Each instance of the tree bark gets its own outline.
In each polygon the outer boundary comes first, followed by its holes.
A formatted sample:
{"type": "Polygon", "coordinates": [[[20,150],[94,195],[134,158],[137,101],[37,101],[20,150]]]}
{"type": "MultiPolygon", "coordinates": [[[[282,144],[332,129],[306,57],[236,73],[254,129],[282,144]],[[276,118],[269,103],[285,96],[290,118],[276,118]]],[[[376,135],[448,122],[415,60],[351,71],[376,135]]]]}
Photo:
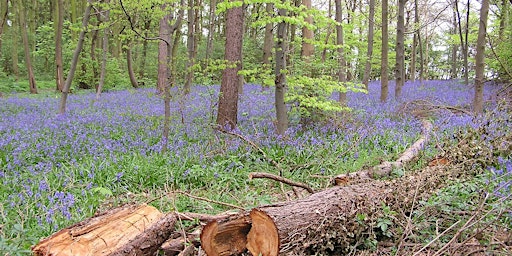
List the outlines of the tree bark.
{"type": "Polygon", "coordinates": [[[77,45],[74,52],[69,72],[67,77],[65,83],[62,94],[59,111],[60,114],[64,114],[66,109],[66,103],[67,99],[75,72],[78,61],[79,56],[82,49],[85,36],[86,30],[90,16],[90,12],[92,7],[92,0],[88,0],[87,3],[87,7],[86,7],[82,22],[82,29],[79,36],[77,45]]]}
{"type": "MultiPolygon", "coordinates": [[[[139,74],[139,78],[143,78],[145,76],[146,66],[146,61],[148,44],[148,40],[145,40],[145,38],[142,42],[142,49],[141,60],[138,72],[139,74]]],[[[151,19],[148,17],[146,17],[147,20],[145,21],[144,26],[144,35],[147,39],[151,26],[151,19]]]]}
{"type": "Polygon", "coordinates": [[[132,52],[130,48],[128,48],[127,50],[126,48],[126,53],[127,67],[130,80],[131,84],[133,88],[138,88],[138,83],[133,67],[132,52]]]}
{"type": "MultiPolygon", "coordinates": [[[[109,18],[110,10],[106,10],[104,15],[105,15],[103,20],[106,25],[103,31],[102,44],[102,58],[99,81],[96,93],[96,100],[100,97],[105,80],[106,74],[106,69],[108,50],[108,39],[109,31],[110,29],[108,24],[110,17],[109,18]]],[[[133,69],[131,69],[131,65],[128,65],[129,70],[130,78],[131,79],[133,75],[133,69]]],[[[105,3],[108,4],[110,0],[105,0],[105,3]]]]}
{"type": "Polygon", "coordinates": [[[226,15],[226,32],[225,57],[228,67],[222,71],[222,77],[217,118],[216,123],[223,127],[227,125],[233,130],[236,126],[237,122],[239,81],[240,77],[237,72],[241,69],[242,61],[242,46],[243,34],[244,12],[243,7],[233,7],[228,9],[226,15]]]}
{"type": "Polygon", "coordinates": [[[476,68],[475,73],[475,94],[473,104],[473,108],[476,113],[483,113],[483,90],[485,79],[484,73],[485,69],[485,64],[484,60],[485,56],[485,50],[487,27],[487,23],[489,8],[489,0],[483,0],[482,3],[480,13],[480,20],[478,34],[476,50],[475,63],[476,68]]]}
{"type": "Polygon", "coordinates": [[[55,36],[55,54],[56,76],[56,89],[58,92],[62,92],[64,85],[64,77],[62,49],[62,39],[63,27],[64,11],[63,0],[56,0],[55,15],[56,25],[55,36]]]}
{"type": "MultiPolygon", "coordinates": [[[[263,64],[267,66],[267,68],[270,68],[271,62],[272,51],[273,43],[273,23],[269,22],[265,25],[264,41],[263,52],[263,64]]],[[[267,17],[273,17],[274,15],[274,7],[273,3],[266,3],[266,8],[265,12],[267,17]]]]}
{"type": "Polygon", "coordinates": [[[217,4],[216,0],[210,0],[209,18],[208,35],[207,40],[207,44],[205,58],[208,64],[210,59],[213,51],[213,43],[215,31],[215,24],[216,14],[215,16],[216,4],[217,4]]]}
{"type": "Polygon", "coordinates": [[[404,42],[404,31],[405,33],[404,18],[405,6],[406,0],[398,0],[398,9],[397,26],[396,55],[395,78],[396,85],[395,86],[395,98],[397,99],[401,98],[402,89],[404,85],[405,76],[404,63],[404,53],[405,49],[404,42]]]}
{"type": "MultiPolygon", "coordinates": [[[[168,50],[171,39],[170,30],[170,24],[171,14],[167,14],[160,20],[159,29],[159,37],[162,39],[159,41],[158,60],[158,65],[157,88],[157,93],[161,94],[165,93],[165,89],[169,82],[168,80],[169,76],[168,56],[169,54],[168,50]]],[[[162,5],[161,9],[166,9],[166,5],[162,5]]]]}
{"type": "Polygon", "coordinates": [[[195,23],[194,0],[188,0],[187,19],[187,49],[188,59],[186,63],[186,78],[184,86],[184,94],[189,94],[193,78],[194,72],[192,68],[195,62],[195,48],[194,50],[195,44],[195,28],[196,24],[195,23]]]}
{"type": "MultiPolygon", "coordinates": [[[[314,40],[314,32],[305,26],[303,26],[302,29],[302,46],[301,55],[306,62],[309,62],[311,57],[314,53],[314,47],[311,41],[314,40]]],[[[312,4],[311,0],[302,0],[302,4],[305,8],[307,12],[308,11],[312,8],[312,4]]],[[[307,15],[304,19],[305,23],[312,25],[313,23],[313,18],[311,15],[307,15]]]]}
{"type": "Polygon", "coordinates": [[[380,101],[384,103],[387,99],[389,91],[388,80],[388,53],[389,49],[388,40],[388,0],[382,0],[382,39],[381,62],[381,88],[380,101]]]}
{"type": "MultiPolygon", "coordinates": [[[[286,93],[287,84],[286,77],[287,59],[286,54],[288,49],[287,34],[287,24],[284,20],[278,23],[276,37],[277,41],[275,47],[275,104],[277,124],[277,133],[282,136],[288,128],[288,118],[286,106],[284,98],[286,93]]],[[[287,14],[287,10],[283,9],[278,9],[278,16],[285,17],[287,14]]]]}
{"type": "Polygon", "coordinates": [[[369,25],[368,30],[368,36],[367,57],[365,66],[365,70],[363,78],[363,83],[365,86],[366,90],[368,90],[368,85],[371,73],[371,62],[373,54],[374,29],[374,25],[375,5],[375,0],[370,0],[369,5],[369,14],[368,21],[369,25]]]}
{"type": "Polygon", "coordinates": [[[23,44],[25,57],[25,65],[27,69],[29,84],[30,94],[37,94],[37,87],[36,83],[32,64],[30,54],[30,49],[28,37],[27,26],[27,22],[25,12],[26,11],[23,5],[23,1],[19,0],[17,6],[18,8],[19,22],[23,44]]]}
{"type": "MultiPolygon", "coordinates": [[[[338,80],[343,87],[347,79],[346,74],[346,63],[344,51],[344,39],[342,21],[343,23],[341,0],[335,0],[335,20],[339,23],[336,27],[336,43],[338,47],[337,51],[338,53],[338,80]]],[[[347,104],[346,94],[346,90],[341,90],[339,94],[338,102],[343,106],[347,104]]]]}

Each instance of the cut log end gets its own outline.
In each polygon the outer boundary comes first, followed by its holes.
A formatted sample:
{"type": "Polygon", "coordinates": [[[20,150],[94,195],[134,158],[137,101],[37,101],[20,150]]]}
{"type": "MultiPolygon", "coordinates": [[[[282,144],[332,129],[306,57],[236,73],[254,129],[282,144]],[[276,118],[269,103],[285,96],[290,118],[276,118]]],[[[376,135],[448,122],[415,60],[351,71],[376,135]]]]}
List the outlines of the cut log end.
{"type": "Polygon", "coordinates": [[[277,228],[273,220],[264,212],[255,208],[251,211],[250,216],[252,223],[252,227],[247,237],[247,247],[250,252],[254,255],[271,256],[277,256],[279,252],[279,237],[277,228]]]}
{"type": "Polygon", "coordinates": [[[246,251],[247,235],[251,227],[250,220],[246,217],[243,218],[240,218],[230,221],[223,222],[213,221],[207,224],[203,229],[201,236],[201,246],[208,256],[236,255],[246,251]]]}

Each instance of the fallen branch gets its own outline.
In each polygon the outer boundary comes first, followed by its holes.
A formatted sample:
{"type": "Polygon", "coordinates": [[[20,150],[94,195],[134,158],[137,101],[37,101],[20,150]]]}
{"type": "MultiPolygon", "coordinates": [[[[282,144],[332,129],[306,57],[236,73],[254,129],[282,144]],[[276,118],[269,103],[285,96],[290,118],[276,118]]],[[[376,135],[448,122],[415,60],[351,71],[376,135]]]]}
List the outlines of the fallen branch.
{"type": "Polygon", "coordinates": [[[254,172],[253,172],[249,174],[249,178],[250,180],[258,178],[265,178],[274,180],[294,187],[298,187],[302,188],[306,190],[313,195],[314,191],[309,185],[291,180],[280,176],[268,173],[254,172]]]}
{"type": "Polygon", "coordinates": [[[390,162],[386,161],[370,169],[360,171],[351,173],[338,175],[333,179],[337,180],[346,181],[348,182],[341,182],[342,184],[351,183],[356,180],[366,180],[373,179],[377,177],[382,177],[389,176],[394,168],[399,168],[413,159],[418,155],[420,151],[425,145],[428,142],[430,133],[432,131],[433,127],[432,123],[427,120],[422,120],[422,135],[413,145],[408,148],[401,154],[397,160],[390,162]]]}

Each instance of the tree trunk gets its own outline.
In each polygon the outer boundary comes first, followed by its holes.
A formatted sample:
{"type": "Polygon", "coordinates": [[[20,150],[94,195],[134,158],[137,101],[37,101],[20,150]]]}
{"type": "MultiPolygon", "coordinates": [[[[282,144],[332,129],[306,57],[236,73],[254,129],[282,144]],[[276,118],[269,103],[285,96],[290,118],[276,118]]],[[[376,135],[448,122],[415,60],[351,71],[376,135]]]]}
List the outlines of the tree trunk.
{"type": "Polygon", "coordinates": [[[464,73],[464,80],[466,85],[469,85],[469,78],[468,51],[468,43],[467,45],[468,40],[467,35],[468,37],[469,16],[469,11],[470,5],[468,0],[467,5],[466,29],[465,33],[466,37],[465,40],[463,37],[462,24],[460,12],[458,6],[458,1],[454,1],[454,4],[458,19],[458,25],[459,35],[463,57],[464,73]]]}
{"type": "MultiPolygon", "coordinates": [[[[263,52],[263,64],[266,65],[266,68],[270,68],[271,62],[272,51],[273,43],[273,23],[269,22],[265,25],[264,41],[263,52]]],[[[274,17],[274,7],[273,3],[266,3],[266,8],[265,13],[267,17],[274,17]]]]}
{"type": "Polygon", "coordinates": [[[187,19],[187,49],[188,59],[186,63],[186,78],[184,86],[184,94],[189,94],[191,86],[194,72],[192,67],[193,67],[195,60],[194,52],[195,52],[194,45],[195,37],[194,33],[196,24],[195,23],[194,0],[188,0],[187,19]]]}
{"type": "MultiPolygon", "coordinates": [[[[108,52],[108,39],[109,31],[110,29],[108,25],[110,17],[109,18],[110,10],[106,10],[104,16],[105,14],[104,19],[105,27],[103,31],[102,44],[102,60],[101,64],[100,77],[97,89],[96,96],[97,100],[100,96],[101,92],[104,85],[106,73],[106,68],[108,52]]],[[[130,70],[131,66],[130,64],[128,67],[129,68],[130,78],[133,76],[133,70],[130,70]]],[[[108,6],[110,0],[105,0],[105,2],[108,6]]]]}
{"type": "MultiPolygon", "coordinates": [[[[326,31],[327,29],[326,33],[325,42],[324,40],[325,45],[328,45],[330,40],[332,30],[331,25],[331,23],[330,22],[327,26],[326,31]]],[[[332,1],[330,0],[328,0],[328,19],[332,19],[332,1]]],[[[325,62],[327,57],[327,47],[325,47],[322,52],[321,58],[322,62],[325,62]]]]}
{"type": "Polygon", "coordinates": [[[127,67],[131,84],[133,88],[138,88],[138,83],[133,67],[132,53],[130,48],[128,48],[127,50],[126,48],[126,53],[127,67]]]}
{"type": "MultiPolygon", "coordinates": [[[[457,73],[457,50],[458,46],[455,44],[453,44],[451,48],[451,65],[450,78],[453,79],[457,78],[458,74],[457,73]]],[[[453,35],[454,34],[457,32],[457,17],[454,9],[453,11],[452,30],[451,30],[453,35]]]]}
{"type": "MultiPolygon", "coordinates": [[[[138,72],[139,74],[139,78],[143,78],[145,76],[146,66],[146,61],[148,45],[148,40],[143,40],[142,45],[142,53],[141,60],[138,72]]],[[[151,27],[151,19],[149,18],[148,17],[144,24],[144,35],[147,39],[148,37],[149,31],[151,27]]]]}
{"type": "Polygon", "coordinates": [[[209,21],[207,44],[205,58],[207,63],[209,63],[209,60],[213,51],[213,45],[215,30],[215,22],[216,14],[215,16],[216,4],[217,4],[216,0],[210,0],[209,21]]]}
{"type": "Polygon", "coordinates": [[[484,56],[485,58],[485,50],[487,27],[487,23],[489,8],[489,0],[483,0],[482,3],[480,13],[480,18],[478,34],[476,50],[475,63],[476,68],[475,83],[475,94],[473,104],[474,111],[477,113],[483,113],[483,90],[485,79],[484,73],[485,67],[484,56]]]}
{"type": "Polygon", "coordinates": [[[2,37],[4,30],[5,24],[6,24],[9,11],[9,0],[5,0],[2,2],[0,2],[0,59],[2,59],[2,50],[1,52],[2,46],[2,37]]]}
{"type": "MultiPolygon", "coordinates": [[[[337,49],[338,55],[338,80],[343,87],[346,80],[347,82],[346,75],[346,63],[344,51],[344,39],[342,21],[343,23],[342,11],[341,0],[335,0],[335,20],[339,23],[336,27],[336,43],[339,48],[337,49]]],[[[346,105],[347,100],[346,99],[346,90],[341,90],[339,94],[338,102],[342,105],[346,105]]]]}
{"type": "Polygon", "coordinates": [[[419,18],[419,13],[418,0],[414,0],[414,27],[416,31],[414,31],[413,38],[413,42],[411,52],[410,76],[410,78],[413,83],[416,79],[416,72],[417,53],[418,37],[419,33],[417,32],[421,29],[419,27],[420,23],[419,18]]]}
{"type": "Polygon", "coordinates": [[[57,0],[55,10],[55,21],[56,19],[55,26],[56,30],[55,31],[55,54],[56,76],[56,89],[58,92],[62,92],[64,85],[64,78],[62,48],[62,39],[63,27],[64,11],[63,0],[57,0]]]}
{"type": "Polygon", "coordinates": [[[74,52],[69,71],[68,75],[66,79],[62,94],[59,111],[60,114],[64,114],[66,109],[66,103],[67,99],[75,72],[78,61],[79,56],[82,49],[86,31],[92,6],[92,0],[88,0],[87,3],[87,7],[86,7],[82,22],[82,29],[79,36],[77,45],[74,52]]]}
{"type": "MultiPolygon", "coordinates": [[[[314,47],[311,41],[315,40],[314,39],[314,32],[305,26],[303,26],[302,29],[302,46],[301,55],[304,59],[304,60],[308,62],[313,55],[314,53],[314,47]]],[[[302,5],[305,7],[306,11],[310,11],[312,7],[312,3],[311,0],[302,0],[302,5]]],[[[313,25],[313,18],[312,16],[308,14],[304,19],[305,23],[313,25]]]]}
{"type": "Polygon", "coordinates": [[[23,43],[25,58],[25,65],[27,69],[29,84],[30,94],[37,94],[37,87],[34,75],[33,68],[30,55],[30,48],[28,38],[27,23],[25,15],[25,9],[23,5],[23,1],[19,0],[17,5],[18,9],[19,21],[21,35],[23,43]]]}
{"type": "MultiPolygon", "coordinates": [[[[12,26],[7,28],[10,30],[10,35],[12,35],[12,42],[13,40],[12,46],[13,48],[11,52],[12,64],[11,66],[15,81],[19,81],[19,68],[18,63],[19,65],[18,54],[18,49],[19,41],[17,36],[18,32],[15,32],[16,28],[17,28],[19,23],[17,19],[15,18],[16,19],[12,19],[12,26]]],[[[16,11],[17,1],[11,1],[12,7],[13,10],[16,11]]]]}
{"type": "Polygon", "coordinates": [[[387,99],[389,91],[388,78],[388,53],[389,49],[388,40],[388,0],[382,0],[382,38],[381,61],[381,88],[380,101],[384,103],[387,99]]]}
{"type": "Polygon", "coordinates": [[[363,78],[363,83],[368,91],[368,85],[371,73],[371,62],[373,54],[374,29],[374,25],[375,5],[375,0],[370,0],[369,5],[369,12],[368,23],[369,21],[368,36],[367,57],[365,66],[365,70],[363,78]]]}
{"type": "Polygon", "coordinates": [[[232,7],[227,10],[226,15],[226,32],[225,55],[225,60],[227,61],[228,67],[223,70],[222,77],[217,118],[216,123],[223,127],[227,125],[233,130],[236,126],[237,122],[238,104],[238,97],[239,81],[240,77],[237,72],[241,69],[242,61],[242,45],[243,35],[244,13],[243,7],[232,7]]]}
{"type": "Polygon", "coordinates": [[[401,98],[401,94],[404,83],[405,78],[404,71],[404,53],[405,49],[404,42],[404,34],[405,30],[404,21],[404,13],[406,0],[398,0],[398,7],[397,28],[397,32],[396,55],[395,78],[396,85],[395,86],[395,98],[397,99],[401,98]]]}
{"type": "MultiPolygon", "coordinates": [[[[277,41],[275,47],[275,104],[277,124],[277,133],[280,135],[284,135],[284,134],[288,128],[288,118],[286,106],[284,98],[286,93],[287,84],[286,77],[287,59],[286,54],[288,49],[287,34],[287,24],[284,20],[278,23],[276,37],[277,41]]],[[[288,14],[286,9],[278,9],[278,16],[284,17],[288,14]]]]}
{"type": "MultiPolygon", "coordinates": [[[[165,88],[169,82],[168,80],[169,76],[168,55],[171,53],[168,53],[168,44],[170,44],[171,37],[170,32],[170,25],[169,23],[171,18],[171,14],[167,14],[160,20],[159,29],[159,36],[162,40],[159,41],[158,60],[158,66],[157,87],[157,91],[159,95],[165,93],[165,88]]],[[[161,9],[166,9],[166,5],[162,5],[161,9]]]]}

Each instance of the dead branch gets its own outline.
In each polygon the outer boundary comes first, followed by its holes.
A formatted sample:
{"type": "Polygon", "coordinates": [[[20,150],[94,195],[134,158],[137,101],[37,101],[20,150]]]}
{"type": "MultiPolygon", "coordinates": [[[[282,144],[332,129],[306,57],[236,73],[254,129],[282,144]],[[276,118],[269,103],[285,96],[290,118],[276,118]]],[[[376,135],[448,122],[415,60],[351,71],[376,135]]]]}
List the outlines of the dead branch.
{"type": "Polygon", "coordinates": [[[386,161],[370,169],[360,171],[346,174],[342,174],[335,177],[335,180],[347,181],[341,183],[344,184],[350,183],[353,181],[370,180],[377,177],[382,177],[389,176],[391,173],[393,168],[399,168],[413,159],[418,155],[420,151],[425,145],[428,141],[433,127],[432,123],[428,120],[422,119],[422,134],[420,138],[411,146],[404,151],[397,160],[390,162],[386,161]]]}
{"type": "Polygon", "coordinates": [[[302,188],[306,190],[313,195],[314,191],[309,185],[291,180],[280,176],[268,173],[255,172],[251,172],[249,175],[249,179],[264,178],[271,179],[294,187],[298,187],[302,188]]]}

